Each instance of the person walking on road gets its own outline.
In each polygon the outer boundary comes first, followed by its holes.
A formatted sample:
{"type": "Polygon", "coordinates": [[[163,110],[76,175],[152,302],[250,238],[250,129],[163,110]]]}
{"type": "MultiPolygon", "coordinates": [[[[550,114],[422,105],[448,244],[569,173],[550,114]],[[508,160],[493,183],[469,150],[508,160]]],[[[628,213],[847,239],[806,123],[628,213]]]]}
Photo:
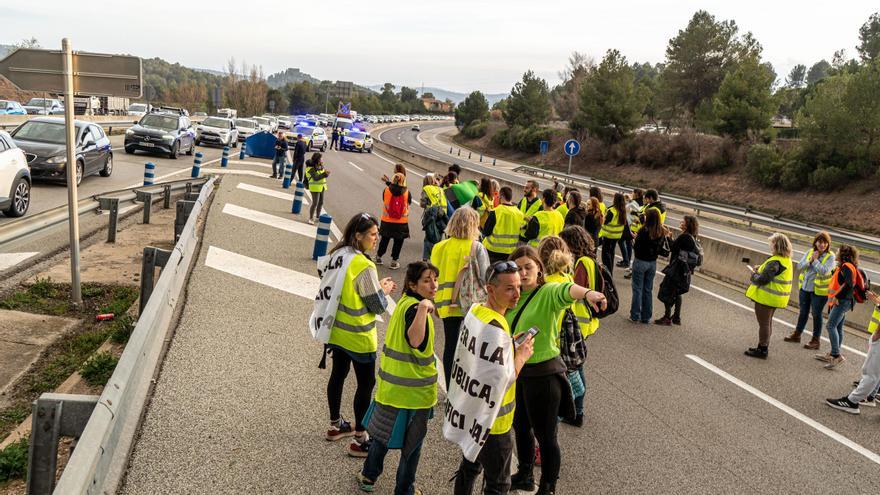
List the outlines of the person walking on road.
{"type": "MultiPolygon", "coordinates": [[[[455,479],[453,495],[471,495],[478,475],[483,472],[483,493],[487,495],[507,495],[511,486],[511,463],[513,451],[513,440],[511,432],[515,411],[516,381],[514,381],[504,394],[501,407],[503,414],[499,413],[490,428],[490,432],[475,461],[469,461],[463,455],[455,479]]],[[[519,345],[514,347],[513,339],[521,335],[512,333],[504,314],[516,305],[520,297],[521,282],[517,265],[511,261],[500,261],[492,264],[486,274],[486,288],[488,296],[485,303],[473,305],[468,312],[485,324],[502,329],[512,337],[509,341],[509,351],[514,357],[514,366],[517,376],[533,352],[533,339],[528,337],[519,345]]]]}
{"type": "Polygon", "coordinates": [[[594,197],[589,197],[587,205],[587,214],[585,218],[583,226],[590,235],[597,249],[601,244],[599,236],[604,220],[605,214],[602,209],[602,204],[594,197]]]}
{"type": "Polygon", "coordinates": [[[325,435],[326,440],[331,441],[354,436],[348,450],[349,455],[356,457],[366,457],[369,446],[364,419],[370,404],[371,396],[375,383],[375,365],[377,345],[376,315],[385,312],[389,304],[388,295],[397,287],[391,278],[378,279],[375,265],[364,253],[370,251],[375,247],[378,236],[378,222],[367,213],[361,213],[352,218],[345,227],[342,240],[331,250],[331,254],[343,250],[349,251],[352,257],[345,274],[338,308],[326,348],[333,361],[331,372],[327,387],[327,396],[330,415],[330,426],[325,435]],[[357,384],[353,403],[355,418],[355,428],[340,415],[344,384],[350,368],[354,368],[357,384]]]}
{"type": "Polygon", "coordinates": [[[826,232],[819,232],[814,238],[811,249],[804,254],[798,264],[799,278],[799,314],[796,327],[792,334],[784,338],[785,342],[799,343],[808,319],[811,313],[813,318],[813,329],[811,341],[803,346],[814,351],[820,349],[820,340],[823,324],[823,310],[828,301],[828,288],[835,265],[836,259],[830,249],[831,245],[830,235],[826,232]]]}
{"type": "Polygon", "coordinates": [[[272,174],[271,178],[283,179],[287,153],[289,148],[288,143],[282,131],[278,131],[274,147],[275,152],[272,164],[272,174]]]}
{"type": "Polygon", "coordinates": [[[379,368],[375,398],[367,414],[367,424],[370,437],[370,446],[362,470],[357,474],[361,491],[373,492],[375,483],[384,470],[384,461],[389,449],[401,449],[394,491],[394,495],[410,495],[417,492],[414,485],[423,442],[427,432],[428,421],[433,415],[433,408],[437,401],[437,385],[438,375],[433,352],[435,335],[432,315],[436,311],[432,301],[438,289],[438,269],[424,260],[408,264],[404,284],[404,295],[398,302],[387,329],[379,368]]]}
{"type": "Polygon", "coordinates": [[[832,276],[829,284],[828,303],[830,310],[827,325],[830,343],[830,352],[826,354],[815,354],[816,359],[827,363],[824,367],[830,370],[842,363],[845,359],[839,350],[843,343],[846,313],[854,309],[855,302],[854,293],[856,287],[863,278],[858,268],[859,263],[858,256],[858,251],[854,246],[842,245],[838,248],[837,259],[838,265],[832,276]]]}
{"type": "Polygon", "coordinates": [[[293,158],[293,164],[295,180],[302,182],[305,180],[304,169],[305,157],[309,147],[302,134],[298,134],[296,143],[294,147],[293,158]]]}
{"type": "Polygon", "coordinates": [[[665,307],[664,316],[659,319],[655,320],[655,324],[668,326],[673,324],[681,326],[682,288],[685,284],[689,288],[690,278],[696,266],[691,260],[696,261],[701,254],[697,239],[699,227],[697,217],[690,215],[684,215],[679,227],[681,232],[672,244],[670,250],[670,266],[675,266],[671,269],[664,269],[665,276],[662,283],[658,297],[663,302],[665,307]],[[693,252],[693,256],[688,255],[693,252]]]}
{"type": "Polygon", "coordinates": [[[321,214],[323,206],[325,193],[327,190],[327,179],[330,174],[324,167],[321,153],[314,153],[310,159],[306,163],[306,179],[308,183],[308,187],[312,197],[310,207],[308,223],[313,225],[315,223],[314,219],[318,218],[321,214]]]}
{"type": "Polygon", "coordinates": [[[338,151],[339,147],[338,146],[341,132],[340,128],[337,127],[332,130],[331,136],[331,142],[329,148],[338,151]]]}
{"type": "Polygon", "coordinates": [[[491,262],[504,261],[515,250],[519,239],[521,226],[524,220],[524,216],[520,209],[512,204],[512,188],[505,186],[500,189],[499,193],[500,203],[494,210],[490,212],[482,229],[483,243],[487,250],[491,262]]]}
{"type": "Polygon", "coordinates": [[[535,248],[523,245],[511,254],[510,260],[516,262],[522,283],[522,294],[515,307],[505,314],[514,335],[525,332],[534,327],[539,330],[535,336],[534,351],[517,379],[514,421],[519,471],[511,477],[512,489],[528,491],[535,489],[533,472],[536,454],[535,441],[540,445],[541,477],[537,493],[543,495],[554,494],[561,464],[561,453],[557,437],[559,417],[575,417],[574,405],[565,365],[560,356],[559,343],[559,322],[564,310],[579,300],[583,300],[596,310],[600,304],[604,308],[605,298],[602,293],[571,283],[546,283],[543,275],[546,271],[535,248]]]}
{"type": "Polygon", "coordinates": [[[619,193],[615,193],[612,206],[608,208],[601,229],[599,236],[602,241],[602,264],[613,274],[614,261],[615,257],[615,248],[622,236],[624,230],[627,226],[625,202],[623,194],[619,193]]]}
{"type": "Polygon", "coordinates": [[[536,180],[530,180],[526,182],[523,191],[523,197],[518,204],[518,207],[527,221],[536,213],[541,210],[542,204],[540,196],[539,198],[540,187],[536,180]]]}
{"type": "Polygon", "coordinates": [[[446,228],[448,223],[447,210],[447,200],[443,192],[436,183],[434,174],[427,174],[423,181],[423,185],[420,200],[420,206],[423,210],[422,223],[422,229],[425,233],[423,243],[423,254],[422,259],[426,261],[430,259],[432,250],[434,245],[442,240],[443,233],[446,228]]]}
{"type": "Polygon", "coordinates": [[[383,213],[381,218],[380,237],[376,261],[376,265],[383,265],[382,258],[386,253],[389,243],[393,240],[391,254],[392,260],[388,268],[395,269],[399,268],[399,259],[404,240],[409,237],[408,216],[412,197],[406,186],[405,176],[397,172],[392,178],[391,184],[384,189],[383,196],[383,213]]]}
{"type": "Polygon", "coordinates": [[[545,237],[558,235],[564,227],[564,217],[553,208],[556,203],[556,192],[551,189],[545,189],[542,194],[542,203],[543,209],[535,213],[527,223],[524,233],[520,240],[527,243],[533,247],[537,247],[538,243],[545,237]]]}
{"type": "Polygon", "coordinates": [[[600,188],[597,186],[591,186],[589,189],[589,198],[595,198],[598,202],[601,213],[604,219],[607,209],[604,203],[604,198],[600,188]]]}
{"type": "Polygon", "coordinates": [[[862,370],[862,375],[855,388],[849,395],[836,399],[826,399],[826,404],[833,408],[853,414],[859,414],[861,405],[875,407],[877,403],[877,397],[880,393],[880,332],[878,328],[880,324],[880,296],[870,291],[866,295],[875,306],[868,328],[871,335],[868,343],[869,349],[862,370]]]}
{"type": "Polygon", "coordinates": [[[475,208],[480,215],[480,226],[484,225],[489,214],[495,207],[495,199],[499,192],[495,188],[498,182],[485,177],[480,180],[479,191],[473,202],[475,204],[475,208]]]}
{"type": "Polygon", "coordinates": [[[660,215],[653,209],[647,212],[644,226],[639,230],[634,243],[634,257],[632,273],[632,296],[630,312],[630,318],[632,322],[650,323],[653,315],[653,283],[656,271],[656,263],[658,256],[668,256],[668,233],[665,226],[660,223],[660,215]]]}
{"type": "Polygon", "coordinates": [[[577,225],[583,227],[585,223],[587,215],[587,211],[580,192],[576,190],[572,190],[567,195],[566,203],[568,207],[568,210],[564,218],[564,226],[577,225]]]}
{"type": "Polygon", "coordinates": [[[489,256],[485,248],[479,241],[479,216],[473,208],[463,207],[455,211],[446,228],[447,238],[434,246],[430,256],[431,263],[439,268],[439,290],[435,298],[435,306],[444,326],[444,348],[442,356],[445,382],[448,386],[460,329],[466,308],[460,308],[458,300],[453,300],[455,287],[461,271],[472,258],[476,262],[481,283],[489,266],[489,256]]]}
{"type": "Polygon", "coordinates": [[[757,346],[746,350],[745,355],[761,359],[768,358],[769,341],[772,334],[773,315],[777,309],[786,307],[790,298],[793,276],[793,266],[791,258],[792,246],[786,235],[779,233],[775,233],[768,238],[769,247],[772,255],[756,269],[750,265],[746,265],[751,272],[750,285],[745,295],[755,303],[755,313],[759,328],[757,346]]]}

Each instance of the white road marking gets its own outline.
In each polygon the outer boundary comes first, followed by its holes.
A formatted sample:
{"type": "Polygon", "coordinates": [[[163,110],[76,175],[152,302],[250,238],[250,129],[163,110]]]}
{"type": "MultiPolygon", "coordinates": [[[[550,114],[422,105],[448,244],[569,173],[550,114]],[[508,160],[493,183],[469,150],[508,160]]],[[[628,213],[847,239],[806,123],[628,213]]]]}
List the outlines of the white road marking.
{"type": "Polygon", "coordinates": [[[686,355],[686,357],[749,393],[773,406],[830,438],[870,460],[876,464],[880,464],[880,455],[868,449],[818,422],[744,382],[695,355],[686,355]]]}
{"type": "Polygon", "coordinates": [[[417,151],[419,150],[415,147],[410,145],[408,146],[411,150],[415,151],[417,151]]]}
{"type": "Polygon", "coordinates": [[[0,253],[0,271],[5,270],[22,262],[38,254],[38,252],[21,252],[19,253],[0,253]]]}
{"type": "Polygon", "coordinates": [[[272,168],[272,165],[270,164],[260,162],[248,161],[231,160],[230,159],[229,164],[246,165],[257,166],[267,168],[272,168]]]}
{"type": "MultiPolygon", "coordinates": [[[[342,239],[342,233],[340,229],[339,229],[335,220],[331,220],[331,232],[337,241],[342,239]]],[[[306,197],[311,201],[312,199],[311,192],[306,188],[305,193],[306,197]]],[[[330,215],[332,217],[322,205],[321,213],[330,215]]]]}
{"type": "Polygon", "coordinates": [[[349,164],[358,170],[362,172],[364,171],[364,169],[355,164],[351,161],[348,161],[348,165],[349,164]]]}
{"type": "Polygon", "coordinates": [[[374,152],[373,155],[387,162],[392,164],[396,164],[396,162],[386,158],[381,155],[381,154],[374,152]]]}
{"type": "MultiPolygon", "coordinates": [[[[292,203],[294,199],[294,195],[271,189],[240,182],[236,188],[284,200],[292,203]]],[[[309,197],[310,196],[306,195],[303,198],[303,204],[310,204],[309,197]]]]}
{"type": "Polygon", "coordinates": [[[425,175],[415,171],[413,169],[407,168],[407,172],[420,177],[424,178],[425,176],[425,175]]]}
{"type": "Polygon", "coordinates": [[[226,203],[222,211],[223,213],[289,232],[312,238],[316,238],[317,228],[314,226],[275,216],[270,214],[228,203],[226,203]]]}
{"type": "Polygon", "coordinates": [[[240,170],[224,168],[217,168],[205,169],[203,168],[201,172],[203,175],[212,174],[219,174],[244,175],[257,177],[264,178],[270,178],[269,174],[263,173],[258,172],[250,170],[240,170]]]}
{"type": "Polygon", "coordinates": [[[205,261],[205,265],[223,272],[289,293],[313,300],[319,288],[320,279],[316,277],[253,258],[218,248],[210,245],[205,261]]]}

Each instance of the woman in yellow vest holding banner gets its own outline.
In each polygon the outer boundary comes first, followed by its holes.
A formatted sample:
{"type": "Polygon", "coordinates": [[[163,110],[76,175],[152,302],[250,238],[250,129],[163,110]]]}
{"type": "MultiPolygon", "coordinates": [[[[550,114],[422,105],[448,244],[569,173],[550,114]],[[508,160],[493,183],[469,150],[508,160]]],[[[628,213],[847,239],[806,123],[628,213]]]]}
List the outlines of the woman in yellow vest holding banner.
{"type": "Polygon", "coordinates": [[[813,317],[813,329],[811,341],[803,347],[814,350],[819,350],[823,321],[823,310],[827,302],[829,285],[835,265],[835,254],[830,250],[831,244],[831,236],[826,232],[819,232],[813,239],[812,248],[805,253],[798,264],[799,278],[799,314],[796,327],[792,334],[783,339],[787,342],[799,343],[811,312],[813,317]]]}
{"type": "Polygon", "coordinates": [[[437,369],[434,356],[434,329],[432,315],[436,309],[432,301],[437,291],[439,270],[425,260],[408,264],[404,282],[404,295],[398,302],[386,332],[378,376],[376,394],[366,418],[371,439],[367,457],[358,478],[361,491],[372,492],[376,481],[383,471],[384,459],[389,449],[401,449],[394,493],[400,495],[420,493],[413,487],[423,441],[427,432],[427,422],[433,415],[433,407],[437,401],[437,369]]]}
{"type": "Polygon", "coordinates": [[[791,258],[792,248],[791,242],[784,234],[776,233],[767,238],[772,255],[756,269],[750,265],[746,265],[752,273],[746,296],[755,303],[755,314],[759,326],[758,345],[744,352],[748,356],[763,359],[767,359],[769,342],[772,331],[773,316],[776,310],[787,306],[792,288],[793,274],[793,266],[791,258]]]}
{"type": "Polygon", "coordinates": [[[368,446],[364,418],[370,404],[370,399],[375,383],[375,365],[377,345],[376,315],[384,312],[389,304],[387,296],[397,287],[391,278],[378,279],[375,265],[364,253],[373,249],[376,245],[378,237],[378,222],[370,214],[362,213],[352,218],[345,227],[342,240],[334,247],[330,254],[342,251],[351,251],[350,262],[342,280],[341,294],[326,349],[332,356],[333,364],[327,388],[331,424],[324,437],[330,442],[355,435],[349,447],[349,455],[356,457],[366,456],[368,446]],[[358,386],[354,395],[355,426],[344,420],[340,414],[342,396],[345,379],[353,366],[358,386]]]}
{"type": "Polygon", "coordinates": [[[325,192],[327,191],[327,179],[330,174],[324,167],[322,159],[322,154],[316,152],[312,156],[306,163],[306,170],[305,174],[308,182],[308,187],[312,197],[309,213],[308,224],[314,224],[314,219],[320,217],[323,206],[325,192]]]}

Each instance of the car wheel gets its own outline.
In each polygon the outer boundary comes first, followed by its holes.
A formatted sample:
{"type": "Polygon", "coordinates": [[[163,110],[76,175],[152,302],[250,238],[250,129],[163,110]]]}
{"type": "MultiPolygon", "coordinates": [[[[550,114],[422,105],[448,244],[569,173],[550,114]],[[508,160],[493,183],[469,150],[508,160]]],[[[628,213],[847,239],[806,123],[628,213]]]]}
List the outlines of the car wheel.
{"type": "Polygon", "coordinates": [[[13,190],[12,202],[8,208],[4,212],[7,217],[21,217],[27,212],[30,202],[30,185],[25,178],[19,178],[15,184],[13,190]]]}
{"type": "Polygon", "coordinates": [[[173,145],[169,154],[169,158],[173,159],[177,159],[178,158],[179,150],[179,142],[175,142],[173,145]]]}
{"type": "Polygon", "coordinates": [[[79,161],[77,161],[76,166],[76,184],[78,187],[81,183],[83,179],[84,173],[84,166],[83,162],[79,161]]]}
{"type": "Polygon", "coordinates": [[[195,144],[193,143],[192,142],[189,148],[186,153],[188,156],[192,156],[194,154],[195,144]]]}
{"type": "Polygon", "coordinates": [[[371,148],[373,147],[369,148],[368,153],[373,153],[373,148],[371,148]]]}
{"type": "Polygon", "coordinates": [[[327,145],[326,140],[322,145],[320,151],[322,152],[326,151],[327,145]]]}
{"type": "Polygon", "coordinates": [[[113,160],[112,155],[109,155],[105,163],[104,168],[100,172],[100,176],[104,177],[108,177],[112,174],[113,168],[113,160]]]}
{"type": "Polygon", "coordinates": [[[200,139],[199,141],[198,139],[194,141],[194,146],[201,146],[201,144],[200,139]]]}

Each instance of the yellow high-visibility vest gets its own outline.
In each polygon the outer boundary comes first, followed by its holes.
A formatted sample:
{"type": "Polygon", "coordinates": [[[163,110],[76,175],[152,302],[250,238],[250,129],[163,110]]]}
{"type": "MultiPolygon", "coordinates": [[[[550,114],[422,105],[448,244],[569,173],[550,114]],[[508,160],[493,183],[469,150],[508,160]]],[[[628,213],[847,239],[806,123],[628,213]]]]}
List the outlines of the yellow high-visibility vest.
{"type": "Polygon", "coordinates": [[[443,209],[447,209],[447,200],[443,191],[439,186],[433,185],[422,186],[428,200],[428,204],[427,207],[435,206],[439,206],[443,209]]]}
{"type": "Polygon", "coordinates": [[[617,208],[612,206],[609,210],[612,212],[612,221],[603,223],[599,234],[599,238],[618,239],[622,238],[623,231],[627,223],[621,220],[621,212],[618,211],[617,208]]]}
{"type": "Polygon", "coordinates": [[[538,222],[539,226],[539,231],[537,237],[529,241],[530,246],[537,247],[540,241],[544,238],[551,235],[557,235],[564,229],[564,218],[560,215],[558,211],[554,210],[549,211],[541,210],[534,215],[538,222]]]}
{"type": "Polygon", "coordinates": [[[875,306],[868,326],[868,330],[870,334],[874,334],[880,326],[880,309],[875,306]]]}
{"type": "Polygon", "coordinates": [[[315,167],[306,167],[306,176],[309,182],[308,188],[310,192],[322,192],[327,190],[327,177],[323,177],[323,178],[319,180],[314,178],[318,171],[315,167]]]}
{"type": "Polygon", "coordinates": [[[375,269],[375,264],[360,252],[350,263],[344,279],[341,296],[328,343],[333,344],[356,353],[362,353],[377,352],[377,334],[375,322],[376,315],[370,312],[363,302],[356,289],[356,278],[366,269],[371,268],[375,269]]]}
{"type": "MultiPolygon", "coordinates": [[[[593,316],[585,301],[579,300],[574,303],[574,312],[577,317],[582,335],[585,339],[593,334],[598,330],[600,323],[599,318],[593,316]]],[[[597,281],[595,280],[596,270],[596,261],[592,258],[585,256],[578,259],[575,263],[575,272],[579,264],[583,266],[588,275],[589,285],[589,289],[597,290],[597,281]]]]}
{"type": "Polygon", "coordinates": [[[439,269],[438,288],[434,298],[435,307],[440,318],[446,318],[452,316],[463,316],[463,310],[457,305],[459,301],[452,301],[452,297],[456,280],[465,263],[465,258],[469,256],[472,243],[471,239],[449,238],[434,245],[431,255],[431,263],[439,269]]]}
{"type": "Polygon", "coordinates": [[[772,256],[763,263],[758,270],[759,274],[771,261],[777,261],[785,268],[783,272],[779,274],[766,285],[762,286],[751,284],[746,292],[746,296],[752,300],[766,306],[778,308],[782,308],[786,307],[789,301],[793,279],[791,258],[776,256],[772,256]]]}
{"type": "Polygon", "coordinates": [[[495,224],[491,235],[490,235],[483,240],[484,246],[490,251],[503,254],[510,254],[516,249],[521,226],[523,223],[524,214],[516,207],[502,204],[495,208],[495,224]]]}
{"type": "Polygon", "coordinates": [[[519,210],[523,213],[524,217],[530,217],[542,209],[543,205],[541,199],[537,197],[530,205],[525,197],[521,199],[518,205],[519,210]]]}
{"type": "MultiPolygon", "coordinates": [[[[828,275],[821,276],[817,273],[816,277],[814,280],[814,294],[818,296],[827,296],[830,282],[833,275],[833,271],[826,274],[828,275]]],[[[798,277],[799,281],[799,290],[803,288],[803,285],[805,276],[804,272],[801,272],[798,277]]],[[[831,252],[827,252],[818,260],[821,264],[825,263],[831,255],[831,252]]],[[[807,255],[807,259],[811,259],[814,249],[810,249],[807,255]]]]}

